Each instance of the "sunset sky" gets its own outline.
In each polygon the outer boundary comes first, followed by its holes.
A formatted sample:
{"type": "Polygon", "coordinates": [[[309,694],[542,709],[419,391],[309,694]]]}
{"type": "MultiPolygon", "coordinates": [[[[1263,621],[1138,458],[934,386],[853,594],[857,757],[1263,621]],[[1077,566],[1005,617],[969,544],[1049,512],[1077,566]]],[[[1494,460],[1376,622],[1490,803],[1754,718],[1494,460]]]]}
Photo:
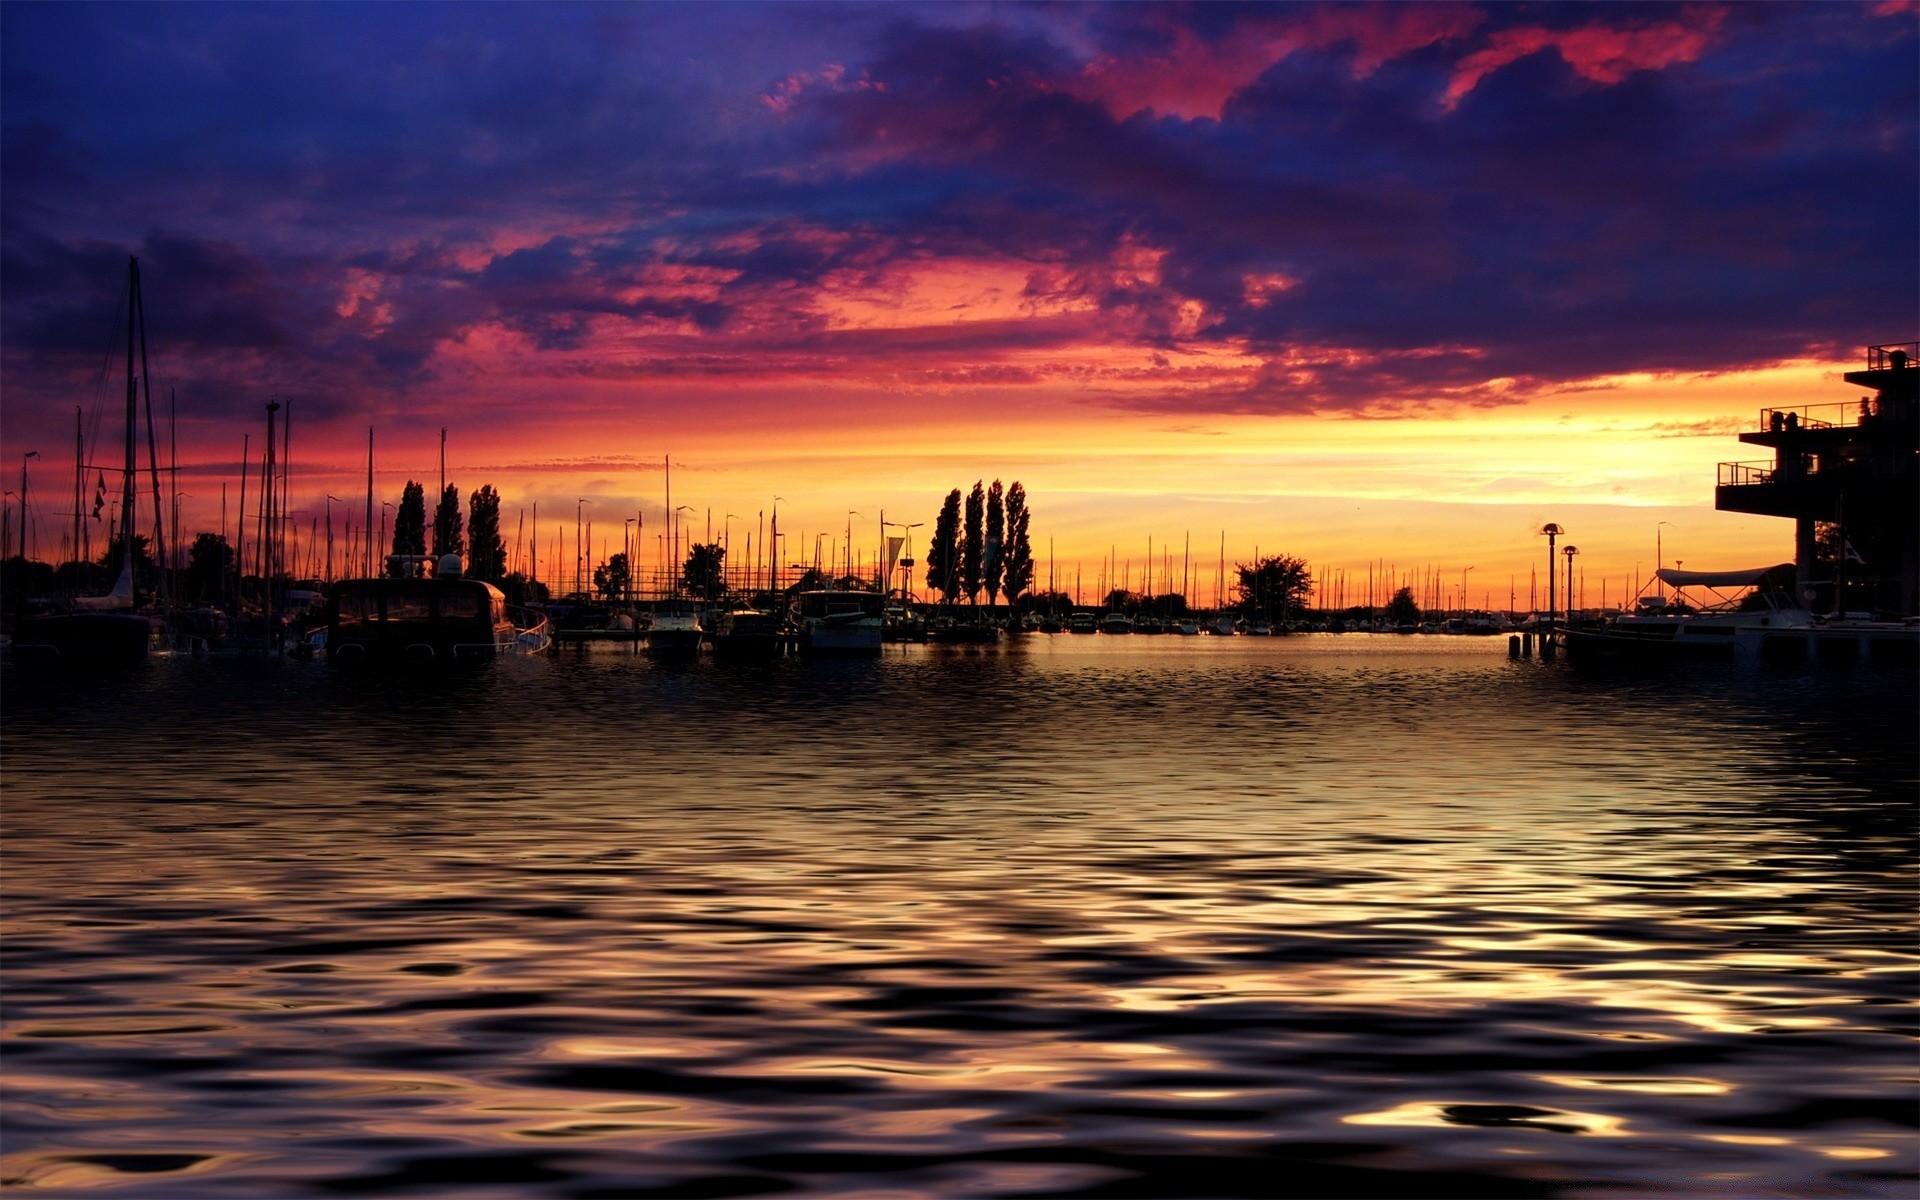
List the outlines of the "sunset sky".
{"type": "Polygon", "coordinates": [[[1792,557],[1789,523],[1712,511],[1715,463],[1768,456],[1735,440],[1764,406],[1846,403],[1866,346],[1920,337],[1920,13],[1912,3],[1096,5],[8,4],[0,9],[0,235],[0,471],[10,492],[30,449],[38,556],[51,559],[70,520],[76,406],[93,434],[92,460],[117,465],[122,383],[105,376],[129,253],[141,259],[156,387],[177,395],[186,530],[218,528],[221,481],[236,504],[243,434],[260,447],[269,397],[293,406],[294,506],[312,521],[333,493],[337,524],[364,505],[366,431],[375,429],[379,500],[394,501],[409,477],[435,487],[444,426],[450,482],[502,492],[510,544],[537,501],[544,563],[580,511],[617,551],[627,516],[664,528],[664,456],[695,536],[731,530],[735,559],[777,495],[791,562],[853,523],[857,552],[871,562],[881,519],[931,523],[947,489],[997,477],[1028,488],[1039,569],[1091,589],[1111,546],[1133,573],[1191,537],[1194,600],[1210,602],[1223,534],[1229,562],[1279,550],[1363,580],[1369,560],[1469,575],[1469,597],[1524,606],[1547,520],[1581,547],[1590,603],[1653,565],[1655,536],[1690,568],[1755,566],[1792,557]]]}

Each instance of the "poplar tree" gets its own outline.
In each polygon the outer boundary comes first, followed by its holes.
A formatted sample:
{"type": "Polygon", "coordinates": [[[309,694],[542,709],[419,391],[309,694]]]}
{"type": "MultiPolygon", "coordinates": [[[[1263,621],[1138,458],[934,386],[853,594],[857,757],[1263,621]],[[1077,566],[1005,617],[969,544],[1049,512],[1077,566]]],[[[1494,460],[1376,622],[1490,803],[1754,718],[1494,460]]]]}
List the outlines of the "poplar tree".
{"type": "Polygon", "coordinates": [[[1005,566],[1002,588],[1010,609],[1015,607],[1019,596],[1029,590],[1033,581],[1034,565],[1029,536],[1030,514],[1023,485],[1016,479],[1005,493],[1006,542],[1003,557],[1005,566]]]}
{"type": "Polygon", "coordinates": [[[469,547],[468,576],[498,585],[505,578],[507,553],[500,527],[500,495],[488,484],[470,495],[467,527],[469,547]]]}
{"type": "Polygon", "coordinates": [[[990,486],[987,494],[984,581],[991,607],[1001,589],[1005,565],[1004,555],[1006,526],[1002,484],[997,478],[990,486]]]}
{"type": "Polygon", "coordinates": [[[982,586],[985,544],[984,530],[985,494],[982,481],[977,480],[966,500],[964,538],[961,549],[960,574],[961,589],[968,597],[971,604],[977,606],[978,595],[982,586]]]}
{"type": "Polygon", "coordinates": [[[426,551],[424,488],[421,483],[409,480],[405,486],[402,498],[395,514],[391,550],[394,555],[424,555],[426,551]]]}
{"type": "Polygon", "coordinates": [[[956,487],[948,494],[936,519],[933,536],[925,558],[926,585],[941,592],[945,603],[952,604],[959,591],[959,541],[962,492],[956,487]]]}
{"type": "Polygon", "coordinates": [[[437,559],[448,554],[463,555],[465,543],[459,493],[456,485],[448,484],[441,496],[434,519],[432,555],[437,559]]]}

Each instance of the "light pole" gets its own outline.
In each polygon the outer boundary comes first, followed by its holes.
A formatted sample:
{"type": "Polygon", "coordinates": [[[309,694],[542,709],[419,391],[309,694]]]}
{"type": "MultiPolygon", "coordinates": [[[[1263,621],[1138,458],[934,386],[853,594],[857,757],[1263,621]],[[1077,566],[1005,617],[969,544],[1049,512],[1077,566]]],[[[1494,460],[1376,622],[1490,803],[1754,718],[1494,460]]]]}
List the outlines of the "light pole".
{"type": "Polygon", "coordinates": [[[28,451],[23,453],[21,476],[21,484],[18,496],[20,504],[20,522],[19,549],[23,558],[30,561],[32,557],[29,551],[28,516],[28,460],[39,457],[39,451],[28,451]]]}
{"type": "Polygon", "coordinates": [[[1462,570],[1461,605],[1461,615],[1464,622],[1468,608],[1467,593],[1467,573],[1476,568],[1475,566],[1470,566],[1462,570]]]}
{"type": "Polygon", "coordinates": [[[730,559],[730,524],[732,519],[738,519],[736,514],[724,513],[723,522],[722,587],[727,588],[727,563],[730,559]]]}
{"type": "Polygon", "coordinates": [[[778,525],[778,503],[785,497],[775,496],[773,501],[770,539],[768,543],[769,549],[769,564],[770,590],[778,592],[780,584],[780,570],[777,552],[780,536],[778,525]]]}
{"type": "Polygon", "coordinates": [[[1574,558],[1579,552],[1577,546],[1569,545],[1560,552],[1566,557],[1567,582],[1566,589],[1568,593],[1567,616],[1567,622],[1570,628],[1574,619],[1575,599],[1573,581],[1574,558]]]}
{"type": "Polygon", "coordinates": [[[673,513],[672,555],[673,587],[674,594],[678,595],[685,572],[678,532],[680,521],[679,514],[686,511],[694,511],[693,506],[683,505],[676,507],[673,513]]]}
{"type": "Polygon", "coordinates": [[[582,522],[584,505],[590,501],[584,498],[578,498],[576,509],[576,557],[575,586],[573,591],[576,595],[584,593],[582,578],[583,555],[582,540],[582,522]]]}
{"type": "Polygon", "coordinates": [[[850,578],[853,574],[853,555],[851,539],[851,520],[855,517],[861,517],[864,521],[864,515],[853,510],[848,510],[848,518],[846,528],[845,554],[846,558],[846,576],[850,578]]]}
{"type": "Polygon", "coordinates": [[[1557,606],[1555,592],[1556,565],[1555,558],[1555,539],[1566,531],[1556,523],[1546,523],[1539,532],[1547,537],[1549,542],[1549,550],[1547,558],[1549,590],[1548,625],[1550,631],[1553,623],[1557,616],[1557,606]]]}
{"type": "Polygon", "coordinates": [[[331,517],[331,503],[339,501],[329,493],[326,497],[327,504],[326,513],[326,578],[329,583],[334,579],[334,544],[331,517]]]}
{"type": "MultiPolygon", "coordinates": [[[[902,591],[903,604],[910,603],[911,582],[911,574],[915,561],[911,555],[911,529],[922,527],[925,522],[905,523],[883,521],[883,528],[894,527],[903,529],[903,548],[906,552],[900,563],[905,573],[902,591]]],[[[888,582],[890,587],[890,571],[888,582]]]]}
{"type": "Polygon", "coordinates": [[[635,543],[631,532],[638,518],[625,518],[623,522],[623,552],[626,561],[627,573],[624,588],[626,601],[630,604],[632,600],[632,588],[635,554],[635,543]]]}
{"type": "Polygon", "coordinates": [[[375,563],[383,561],[382,556],[391,552],[391,547],[388,541],[388,525],[387,514],[388,510],[395,510],[397,520],[397,510],[394,502],[382,502],[381,511],[381,521],[379,543],[367,556],[370,563],[375,563]]]}
{"type": "Polygon", "coordinates": [[[1659,579],[1659,572],[1663,566],[1663,553],[1661,533],[1661,527],[1672,525],[1677,528],[1672,522],[1662,520],[1656,523],[1656,593],[1664,598],[1664,592],[1658,586],[1665,581],[1659,579]]]}

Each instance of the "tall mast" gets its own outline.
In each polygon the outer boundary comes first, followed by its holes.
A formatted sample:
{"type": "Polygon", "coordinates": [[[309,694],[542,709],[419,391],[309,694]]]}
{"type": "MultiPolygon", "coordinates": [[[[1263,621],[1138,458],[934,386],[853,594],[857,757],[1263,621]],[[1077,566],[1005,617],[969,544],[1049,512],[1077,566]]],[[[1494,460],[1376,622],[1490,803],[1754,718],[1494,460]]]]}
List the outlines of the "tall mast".
{"type": "Polygon", "coordinates": [[[136,445],[138,385],[135,352],[135,315],[140,288],[137,258],[129,257],[129,319],[126,359],[127,386],[121,531],[123,554],[123,570],[131,581],[134,560],[133,549],[134,510],[136,494],[136,445]]]}

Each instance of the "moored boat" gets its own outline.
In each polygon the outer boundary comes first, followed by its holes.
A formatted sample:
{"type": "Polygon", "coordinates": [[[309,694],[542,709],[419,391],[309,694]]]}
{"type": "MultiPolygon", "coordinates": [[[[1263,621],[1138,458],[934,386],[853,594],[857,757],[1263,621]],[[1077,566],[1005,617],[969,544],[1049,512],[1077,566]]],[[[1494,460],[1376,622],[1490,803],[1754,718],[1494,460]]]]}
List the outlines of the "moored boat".
{"type": "Polygon", "coordinates": [[[788,640],[788,633],[779,614],[753,609],[736,609],[725,613],[715,620],[710,638],[716,659],[727,661],[769,660],[783,656],[788,640]]]}
{"type": "Polygon", "coordinates": [[[883,647],[885,597],[876,592],[838,589],[819,589],[800,592],[791,605],[792,622],[798,630],[802,652],[820,654],[879,654],[883,647]]]}
{"type": "Polygon", "coordinates": [[[524,613],[517,622],[502,592],[488,583],[460,575],[458,555],[443,556],[429,576],[423,569],[431,556],[390,555],[387,576],[342,580],[328,588],[326,612],[326,652],[329,659],[344,664],[386,665],[473,662],[546,650],[551,641],[544,616],[524,613]]]}
{"type": "Polygon", "coordinates": [[[668,658],[689,658],[697,655],[705,634],[697,607],[692,600],[680,597],[672,597],[654,602],[651,622],[646,632],[648,654],[655,657],[668,658]]]}

